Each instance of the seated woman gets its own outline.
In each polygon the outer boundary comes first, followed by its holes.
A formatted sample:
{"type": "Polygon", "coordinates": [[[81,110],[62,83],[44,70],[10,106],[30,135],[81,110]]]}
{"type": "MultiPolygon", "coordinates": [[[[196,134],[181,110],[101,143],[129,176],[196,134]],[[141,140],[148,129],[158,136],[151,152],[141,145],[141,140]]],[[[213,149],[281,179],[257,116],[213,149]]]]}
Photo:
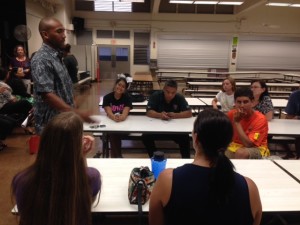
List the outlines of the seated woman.
{"type": "Polygon", "coordinates": [[[254,98],[253,103],[253,108],[258,111],[265,115],[267,120],[269,121],[272,120],[273,116],[274,109],[272,101],[268,92],[268,88],[265,82],[261,80],[253,80],[251,83],[251,89],[253,93],[254,98]]]}
{"type": "MultiPolygon", "coordinates": [[[[125,76],[120,76],[116,81],[114,87],[113,92],[110,93],[104,96],[103,101],[103,107],[108,117],[116,122],[120,122],[125,121],[129,113],[132,108],[132,102],[127,92],[127,89],[129,85],[127,81],[125,76]]],[[[109,134],[108,138],[109,138],[110,143],[111,147],[111,157],[114,158],[122,158],[121,147],[121,140],[124,135],[120,134],[109,134]]]]}
{"type": "Polygon", "coordinates": [[[221,108],[221,112],[222,110],[225,114],[226,113],[234,107],[234,93],[236,89],[236,84],[234,79],[230,77],[227,77],[227,78],[223,80],[222,85],[221,91],[219,91],[219,92],[212,101],[212,104],[213,108],[218,109],[218,107],[217,103],[220,102],[221,108]]]}
{"type": "Polygon", "coordinates": [[[23,82],[25,86],[28,93],[31,93],[31,65],[30,60],[26,55],[26,51],[22,45],[16,45],[14,49],[14,56],[16,56],[12,58],[9,66],[9,70],[15,70],[16,72],[16,76],[20,78],[23,82]]]}
{"type": "Polygon", "coordinates": [[[11,70],[8,74],[6,79],[6,83],[11,87],[13,91],[12,94],[21,98],[31,98],[33,99],[32,95],[27,92],[27,89],[24,83],[21,78],[20,78],[16,75],[16,71],[15,70],[11,70]]]}
{"type": "Polygon", "coordinates": [[[11,135],[11,133],[16,125],[17,121],[12,118],[8,117],[10,116],[1,115],[0,113],[0,151],[5,149],[8,146],[3,142],[10,133],[11,135]]]}
{"type": "Polygon", "coordinates": [[[96,197],[101,189],[101,179],[99,171],[94,168],[86,166],[86,155],[92,148],[94,140],[92,136],[83,136],[83,124],[81,119],[75,112],[64,112],[59,114],[50,121],[44,129],[41,135],[40,143],[37,157],[34,163],[30,166],[16,175],[13,179],[12,184],[12,193],[17,205],[20,218],[20,224],[26,224],[37,225],[44,224],[46,220],[48,224],[91,225],[91,207],[96,197]]]}
{"type": "Polygon", "coordinates": [[[262,213],[262,207],[257,186],[250,178],[245,177],[234,171],[234,167],[231,161],[226,157],[224,153],[232,139],[233,133],[233,128],[227,115],[215,109],[206,109],[199,113],[195,121],[192,133],[193,145],[195,152],[194,161],[174,169],[168,168],[161,172],[157,180],[150,197],[149,210],[149,224],[152,225],[206,224],[215,225],[224,224],[247,225],[256,225],[260,224],[262,213]]]}
{"type": "MultiPolygon", "coordinates": [[[[6,83],[4,81],[6,78],[8,73],[5,69],[0,67],[0,114],[3,114],[14,118],[18,120],[18,124],[21,125],[22,122],[28,117],[31,112],[33,108],[31,103],[26,100],[20,99],[19,101],[12,93],[12,88],[6,83]]],[[[28,127],[24,129],[26,133],[34,133],[34,131],[29,127],[28,127]]]]}

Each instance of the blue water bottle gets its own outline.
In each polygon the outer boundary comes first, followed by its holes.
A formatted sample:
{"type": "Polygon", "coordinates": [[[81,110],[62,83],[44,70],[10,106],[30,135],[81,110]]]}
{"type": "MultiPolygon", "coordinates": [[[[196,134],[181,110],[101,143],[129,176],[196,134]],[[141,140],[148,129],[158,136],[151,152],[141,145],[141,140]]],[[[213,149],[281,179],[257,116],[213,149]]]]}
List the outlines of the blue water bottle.
{"type": "Polygon", "coordinates": [[[164,155],[164,152],[159,151],[155,151],[157,152],[154,152],[153,157],[151,159],[151,163],[152,171],[154,174],[155,179],[157,179],[161,171],[162,171],[166,168],[166,164],[167,160],[164,155]]]}

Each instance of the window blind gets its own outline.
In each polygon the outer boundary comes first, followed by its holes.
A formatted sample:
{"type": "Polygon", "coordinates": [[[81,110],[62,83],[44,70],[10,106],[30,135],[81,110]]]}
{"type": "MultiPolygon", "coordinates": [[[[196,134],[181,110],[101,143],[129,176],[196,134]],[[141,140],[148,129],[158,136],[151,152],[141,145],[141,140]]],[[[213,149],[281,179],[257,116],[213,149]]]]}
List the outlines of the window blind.
{"type": "Polygon", "coordinates": [[[228,68],[229,62],[230,51],[231,43],[230,38],[226,37],[214,36],[205,36],[207,37],[195,36],[163,35],[158,38],[158,68],[170,68],[189,69],[228,68]]]}
{"type": "Polygon", "coordinates": [[[241,39],[238,45],[237,66],[237,70],[300,70],[300,40],[292,40],[288,38],[282,38],[279,40],[245,40],[241,39]]]}

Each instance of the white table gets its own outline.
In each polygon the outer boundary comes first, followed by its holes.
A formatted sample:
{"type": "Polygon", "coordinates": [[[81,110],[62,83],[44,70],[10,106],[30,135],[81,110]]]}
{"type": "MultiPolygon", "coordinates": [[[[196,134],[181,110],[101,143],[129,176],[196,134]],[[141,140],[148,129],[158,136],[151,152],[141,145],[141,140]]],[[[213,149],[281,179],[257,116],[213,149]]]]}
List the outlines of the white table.
{"type": "MultiPolygon", "coordinates": [[[[187,82],[187,84],[191,89],[201,87],[201,86],[204,87],[214,86],[215,87],[220,87],[221,89],[222,83],[223,82],[199,82],[193,81],[195,82],[187,82]]],[[[250,88],[250,82],[236,82],[236,86],[249,86],[250,88]]]]}
{"type": "MultiPolygon", "coordinates": [[[[293,90],[300,87],[298,83],[266,83],[266,85],[270,88],[268,89],[279,88],[289,88],[293,90]]],[[[189,86],[192,88],[196,88],[202,86],[206,86],[204,87],[210,86],[221,87],[222,83],[223,82],[199,82],[193,81],[195,82],[187,82],[188,86],[189,86]]],[[[244,86],[248,86],[250,87],[251,82],[236,82],[236,86],[239,87],[244,86]]]]}
{"type": "MultiPolygon", "coordinates": [[[[189,97],[187,97],[185,98],[188,103],[191,107],[198,107],[206,105],[204,103],[197,98],[189,97]]],[[[146,100],[142,102],[133,102],[132,104],[133,106],[146,107],[148,103],[148,100],[146,100]]],[[[101,97],[99,104],[99,106],[102,106],[103,104],[103,100],[101,97]]]]}
{"type": "MultiPolygon", "coordinates": [[[[300,211],[300,184],[298,183],[270,160],[232,160],[236,168],[236,171],[254,180],[258,187],[264,212],[291,212],[300,211]]],[[[137,205],[130,205],[128,198],[128,185],[129,175],[133,167],[148,166],[151,170],[150,159],[138,159],[87,159],[88,165],[97,168],[100,172],[102,176],[103,184],[100,197],[100,201],[98,205],[92,208],[92,212],[115,213],[137,213],[137,205]]],[[[167,168],[173,168],[194,161],[191,159],[168,159],[167,164],[167,168]]],[[[143,207],[143,212],[148,212],[149,208],[149,200],[143,207]]]]}
{"type": "MultiPolygon", "coordinates": [[[[276,108],[280,109],[280,111],[286,107],[288,100],[286,99],[272,99],[273,107],[276,108]]],[[[202,102],[209,106],[211,106],[212,100],[215,98],[201,98],[203,97],[199,98],[202,102]]],[[[217,104],[220,105],[219,101],[217,104]]]]}
{"type": "MultiPolygon", "coordinates": [[[[145,101],[141,102],[133,102],[132,104],[133,106],[137,106],[146,107],[148,102],[146,99],[145,101]]],[[[100,98],[99,105],[100,106],[102,107],[103,103],[103,98],[100,98]]]]}
{"type": "MultiPolygon", "coordinates": [[[[286,99],[271,99],[273,104],[274,108],[285,108],[287,104],[288,100],[286,99]]],[[[211,103],[214,98],[201,98],[203,97],[199,98],[199,100],[200,100],[204,103],[208,105],[211,105],[211,103]]]]}
{"type": "Polygon", "coordinates": [[[300,184],[300,161],[298,160],[274,160],[275,164],[276,163],[297,179],[300,184]]]}
{"type": "Polygon", "coordinates": [[[192,129],[192,125],[195,119],[195,117],[179,119],[164,120],[152,118],[145,116],[136,116],[132,115],[128,116],[126,120],[120,123],[114,121],[110,119],[106,116],[100,115],[91,117],[97,121],[101,121],[100,124],[106,126],[104,127],[91,128],[90,125],[92,124],[84,123],[84,131],[95,132],[125,133],[124,132],[130,133],[132,132],[153,133],[191,133],[192,129]]]}
{"type": "MultiPolygon", "coordinates": [[[[286,99],[275,99],[273,98],[272,100],[273,106],[275,109],[279,109],[279,115],[280,113],[279,118],[280,118],[281,113],[284,108],[286,108],[286,107],[288,100],[286,99]]],[[[214,98],[199,98],[200,100],[208,106],[209,106],[213,105],[211,103],[213,99],[214,98]]],[[[220,106],[220,102],[216,102],[218,103],[216,104],[220,106]]]]}
{"type": "Polygon", "coordinates": [[[300,76],[300,74],[286,73],[284,75],[283,73],[284,79],[285,80],[294,81],[299,82],[300,76]]]}
{"type": "MultiPolygon", "coordinates": [[[[120,123],[111,120],[106,116],[101,115],[97,116],[91,116],[97,121],[101,121],[100,124],[106,125],[103,127],[91,128],[89,123],[84,123],[84,131],[93,132],[119,132],[123,133],[126,132],[130,133],[134,132],[151,133],[191,133],[195,117],[179,119],[175,119],[167,121],[159,119],[150,118],[146,116],[137,116],[131,115],[124,121],[120,123]]],[[[285,136],[300,137],[300,120],[274,119],[268,122],[269,128],[269,135],[285,136]]]]}
{"type": "Polygon", "coordinates": [[[300,135],[300,120],[282,119],[272,119],[272,120],[268,122],[269,127],[269,131],[268,134],[271,135],[278,136],[282,136],[299,137],[300,135]]]}
{"type": "MultiPolygon", "coordinates": [[[[197,98],[189,97],[187,97],[185,98],[189,105],[192,109],[196,109],[198,113],[200,109],[200,108],[207,105],[202,102],[202,101],[197,98]]],[[[145,114],[146,111],[144,110],[140,110],[142,109],[140,108],[145,109],[148,103],[148,100],[146,100],[142,102],[132,102],[133,108],[130,112],[134,112],[133,113],[137,112],[141,112],[141,114],[145,114]],[[135,107],[139,108],[137,111],[135,107]]],[[[99,105],[101,108],[103,104],[103,100],[101,97],[99,104],[99,105]]]]}
{"type": "MultiPolygon", "coordinates": [[[[156,119],[145,116],[139,116],[129,115],[127,119],[120,123],[113,121],[106,116],[100,115],[96,116],[91,116],[97,121],[101,121],[98,125],[105,125],[105,127],[91,127],[92,124],[84,123],[84,131],[89,132],[100,132],[104,135],[107,133],[153,133],[182,134],[190,134],[193,128],[193,124],[195,120],[195,117],[180,119],[174,119],[167,121],[159,119],[156,119]]],[[[275,136],[279,136],[300,137],[300,120],[274,119],[268,122],[269,129],[268,135],[275,136]]],[[[103,138],[103,145],[104,157],[108,157],[108,143],[106,138],[103,138]]]]}
{"type": "Polygon", "coordinates": [[[109,149],[108,144],[107,133],[153,133],[158,134],[156,133],[175,134],[190,134],[193,128],[193,124],[195,117],[179,119],[164,120],[152,118],[145,116],[139,116],[129,115],[125,121],[119,123],[112,120],[107,117],[108,116],[99,115],[97,116],[92,116],[93,120],[100,121],[99,125],[105,125],[105,127],[98,126],[94,127],[93,124],[84,123],[83,127],[84,131],[91,132],[101,132],[103,135],[102,142],[103,140],[103,157],[109,157],[109,149]]]}
{"type": "MultiPolygon", "coordinates": [[[[198,99],[200,100],[208,106],[212,106],[212,100],[215,98],[208,98],[210,97],[206,98],[202,97],[198,99]]],[[[217,105],[220,105],[220,103],[218,100],[217,105]]]]}

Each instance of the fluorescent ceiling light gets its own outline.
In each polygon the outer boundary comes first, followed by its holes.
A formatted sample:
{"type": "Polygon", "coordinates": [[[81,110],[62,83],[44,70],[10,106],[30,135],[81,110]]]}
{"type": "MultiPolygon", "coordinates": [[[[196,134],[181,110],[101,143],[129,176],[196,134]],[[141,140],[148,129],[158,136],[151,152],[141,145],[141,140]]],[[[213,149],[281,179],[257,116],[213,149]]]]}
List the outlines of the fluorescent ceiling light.
{"type": "Polygon", "coordinates": [[[170,0],[170,3],[177,4],[193,4],[194,1],[190,1],[178,0],[170,0]]]}
{"type": "Polygon", "coordinates": [[[119,0],[95,0],[94,7],[94,11],[98,11],[115,12],[132,12],[132,3],[130,2],[119,2],[119,0]]]}
{"type": "Polygon", "coordinates": [[[292,0],[291,3],[290,7],[300,7],[300,0],[292,0]]]}
{"type": "Polygon", "coordinates": [[[214,5],[218,4],[223,5],[240,5],[244,3],[244,1],[242,0],[224,0],[220,1],[216,0],[194,0],[196,1],[188,0],[170,0],[169,3],[178,4],[197,4],[210,5],[214,5]]]}
{"type": "Polygon", "coordinates": [[[200,1],[195,1],[194,4],[198,4],[211,5],[217,4],[219,1],[206,1],[198,0],[200,1]]]}
{"type": "Polygon", "coordinates": [[[265,5],[270,6],[278,6],[282,7],[286,6],[290,6],[290,3],[281,3],[277,2],[279,3],[275,2],[270,2],[265,5]]]}
{"type": "Polygon", "coordinates": [[[120,2],[125,2],[138,3],[144,3],[144,0],[120,0],[120,2]]]}
{"type": "Polygon", "coordinates": [[[240,5],[244,3],[243,1],[221,1],[217,4],[222,5],[240,5]]]}

